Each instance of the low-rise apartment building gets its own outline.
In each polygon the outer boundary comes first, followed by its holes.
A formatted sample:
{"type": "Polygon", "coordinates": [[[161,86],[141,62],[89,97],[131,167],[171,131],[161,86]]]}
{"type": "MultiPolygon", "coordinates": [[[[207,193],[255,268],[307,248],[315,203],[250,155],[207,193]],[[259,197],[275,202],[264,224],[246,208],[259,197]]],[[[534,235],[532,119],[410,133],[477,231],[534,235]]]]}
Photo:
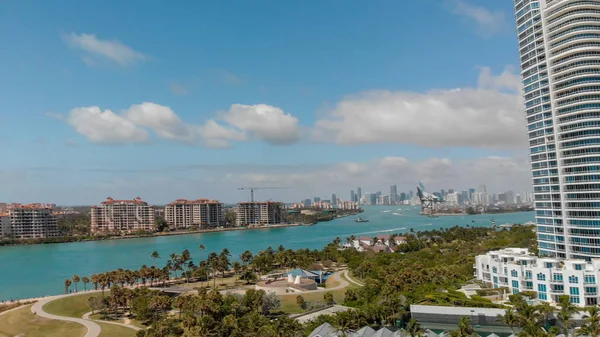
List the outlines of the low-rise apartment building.
{"type": "Polygon", "coordinates": [[[195,226],[202,228],[216,227],[225,225],[225,220],[222,203],[216,200],[204,199],[189,200],[183,199],[178,199],[167,205],[164,210],[164,216],[166,221],[170,228],[180,229],[195,226]]]}
{"type": "Polygon", "coordinates": [[[524,291],[533,291],[537,292],[538,299],[544,301],[557,302],[560,295],[569,295],[571,303],[581,307],[599,304],[598,280],[600,280],[600,259],[593,259],[589,262],[577,259],[561,259],[536,257],[526,249],[520,248],[506,248],[498,251],[491,251],[484,255],[476,256],[475,275],[478,279],[491,284],[494,288],[507,287],[510,293],[518,293],[524,291]]]}
{"type": "Polygon", "coordinates": [[[155,223],[154,208],[139,197],[131,200],[117,200],[109,197],[98,206],[91,207],[91,229],[92,233],[129,233],[137,231],[152,231],[156,228],[155,223]]]}
{"type": "Polygon", "coordinates": [[[236,209],[236,224],[239,226],[256,225],[277,224],[286,223],[286,215],[283,203],[267,201],[269,202],[246,202],[238,203],[236,209]]]}
{"type": "Polygon", "coordinates": [[[48,238],[58,236],[57,219],[53,212],[53,208],[40,204],[28,204],[24,205],[18,204],[14,204],[7,208],[7,213],[0,214],[0,237],[19,239],[48,238]]]}

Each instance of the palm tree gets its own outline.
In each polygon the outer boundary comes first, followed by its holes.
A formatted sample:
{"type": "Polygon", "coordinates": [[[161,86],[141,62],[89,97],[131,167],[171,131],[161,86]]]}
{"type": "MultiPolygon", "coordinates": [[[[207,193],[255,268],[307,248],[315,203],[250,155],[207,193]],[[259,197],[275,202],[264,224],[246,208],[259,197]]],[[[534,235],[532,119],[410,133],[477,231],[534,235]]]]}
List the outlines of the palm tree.
{"type": "Polygon", "coordinates": [[[98,289],[98,285],[100,281],[99,275],[96,274],[92,274],[91,277],[91,281],[94,285],[94,289],[96,290],[98,289]]]}
{"type": "Polygon", "coordinates": [[[77,292],[77,290],[78,282],[80,281],[80,277],[78,275],[74,275],[72,279],[74,283],[75,287],[75,292],[77,292]]]}
{"type": "Polygon", "coordinates": [[[65,294],[68,294],[69,292],[69,288],[71,285],[71,281],[70,279],[66,279],[64,282],[65,288],[65,294]]]}
{"type": "Polygon", "coordinates": [[[565,336],[569,336],[569,330],[573,323],[571,319],[574,314],[578,312],[578,309],[570,301],[570,297],[567,295],[563,295],[559,297],[559,305],[561,308],[558,313],[557,317],[563,327],[563,332],[565,336]]]}
{"type": "Polygon", "coordinates": [[[237,283],[239,275],[239,274],[243,268],[242,264],[238,261],[234,261],[236,262],[233,262],[232,267],[234,270],[235,276],[236,278],[235,283],[237,283]]]}
{"type": "Polygon", "coordinates": [[[219,257],[215,252],[211,252],[209,255],[207,260],[211,270],[213,279],[213,289],[216,289],[216,273],[219,267],[219,257]]]}
{"type": "Polygon", "coordinates": [[[584,323],[578,331],[577,329],[576,335],[583,335],[591,337],[600,337],[600,309],[598,306],[586,307],[587,313],[584,317],[584,323]]]}
{"type": "Polygon", "coordinates": [[[244,265],[248,265],[246,264],[251,261],[253,257],[253,254],[248,250],[245,251],[245,252],[240,255],[240,259],[244,265]]]}
{"type": "Polygon", "coordinates": [[[84,287],[84,291],[87,291],[87,283],[91,282],[90,281],[88,277],[84,276],[82,279],[82,280],[84,287]]]}
{"type": "Polygon", "coordinates": [[[418,321],[412,318],[411,318],[408,323],[405,330],[407,334],[411,337],[419,337],[424,336],[424,329],[423,329],[418,321]]]}
{"type": "Polygon", "coordinates": [[[510,307],[505,310],[505,314],[503,315],[498,315],[497,321],[509,326],[513,334],[514,334],[514,327],[520,324],[520,319],[514,308],[510,307]]]}
{"type": "Polygon", "coordinates": [[[545,302],[537,306],[537,311],[542,315],[543,319],[544,327],[545,329],[549,329],[549,320],[550,316],[554,313],[555,310],[556,309],[547,302],[545,302]]]}
{"type": "Polygon", "coordinates": [[[453,331],[450,333],[452,337],[469,337],[478,336],[473,329],[471,325],[471,321],[470,317],[466,316],[462,316],[460,320],[458,325],[458,329],[453,331]]]}
{"type": "Polygon", "coordinates": [[[154,263],[155,261],[155,260],[160,258],[160,256],[158,252],[157,251],[153,251],[155,252],[152,252],[151,257],[153,260],[154,263]]]}

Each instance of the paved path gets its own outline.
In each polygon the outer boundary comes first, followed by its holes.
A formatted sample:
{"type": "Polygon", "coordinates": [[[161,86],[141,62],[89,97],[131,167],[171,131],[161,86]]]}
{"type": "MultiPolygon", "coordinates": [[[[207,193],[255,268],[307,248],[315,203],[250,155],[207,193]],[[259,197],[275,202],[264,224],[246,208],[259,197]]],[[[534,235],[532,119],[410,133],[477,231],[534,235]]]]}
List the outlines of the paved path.
{"type": "Polygon", "coordinates": [[[98,320],[92,319],[89,317],[92,313],[93,312],[89,312],[85,314],[84,314],[82,318],[89,321],[103,323],[116,325],[132,329],[138,331],[143,329],[138,327],[137,326],[125,324],[124,323],[114,322],[103,320],[98,320]]]}
{"type": "Polygon", "coordinates": [[[349,275],[349,270],[345,269],[343,273],[345,278],[351,282],[352,283],[361,287],[365,285],[352,279],[349,275]]]}
{"type": "Polygon", "coordinates": [[[31,308],[32,313],[44,318],[59,320],[78,323],[85,326],[87,328],[87,332],[83,337],[98,337],[101,331],[101,327],[93,321],[76,318],[61,316],[53,315],[48,313],[43,310],[43,306],[48,303],[52,301],[60,299],[66,297],[76,295],[81,295],[81,293],[76,293],[74,294],[62,295],[45,298],[35,303],[31,308]]]}

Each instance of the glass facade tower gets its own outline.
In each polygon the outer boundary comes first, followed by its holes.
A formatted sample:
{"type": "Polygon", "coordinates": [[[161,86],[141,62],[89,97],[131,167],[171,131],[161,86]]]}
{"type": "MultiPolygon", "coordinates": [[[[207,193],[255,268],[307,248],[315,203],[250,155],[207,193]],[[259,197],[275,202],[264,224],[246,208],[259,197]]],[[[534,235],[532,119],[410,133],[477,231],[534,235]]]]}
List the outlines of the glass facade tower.
{"type": "Polygon", "coordinates": [[[600,1],[584,0],[514,0],[529,142],[540,255],[564,258],[583,258],[587,260],[600,256],[600,1]]]}

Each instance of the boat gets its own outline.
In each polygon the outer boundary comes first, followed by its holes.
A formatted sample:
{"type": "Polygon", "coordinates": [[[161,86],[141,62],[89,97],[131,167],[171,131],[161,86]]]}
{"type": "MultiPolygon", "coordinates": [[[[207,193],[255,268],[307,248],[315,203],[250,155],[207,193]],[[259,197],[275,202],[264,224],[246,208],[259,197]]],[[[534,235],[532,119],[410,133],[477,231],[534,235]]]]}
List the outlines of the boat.
{"type": "Polygon", "coordinates": [[[392,213],[392,214],[397,216],[402,215],[401,213],[392,213]]]}
{"type": "Polygon", "coordinates": [[[362,217],[358,217],[355,221],[355,222],[360,223],[365,222],[369,222],[369,220],[361,218],[362,217]]]}
{"type": "Polygon", "coordinates": [[[382,213],[388,213],[392,211],[390,210],[386,210],[382,211],[382,213]]]}

